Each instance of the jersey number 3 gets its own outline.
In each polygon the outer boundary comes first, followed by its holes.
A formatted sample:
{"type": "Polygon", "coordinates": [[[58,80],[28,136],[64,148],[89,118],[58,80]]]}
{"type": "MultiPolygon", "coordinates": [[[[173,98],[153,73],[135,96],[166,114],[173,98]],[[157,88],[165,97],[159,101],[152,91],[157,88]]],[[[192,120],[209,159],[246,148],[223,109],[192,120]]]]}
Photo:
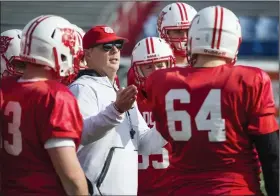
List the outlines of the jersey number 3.
{"type": "MultiPolygon", "coordinates": [[[[221,115],[221,90],[217,89],[212,89],[207,96],[199,110],[194,120],[199,131],[208,131],[208,137],[210,142],[221,142],[226,141],[225,122],[221,115]],[[211,118],[209,119],[207,118],[210,113],[211,118]]],[[[185,89],[171,89],[166,95],[165,99],[166,103],[166,107],[168,127],[170,135],[175,141],[187,141],[191,138],[192,134],[191,127],[191,118],[187,111],[179,111],[174,110],[174,100],[180,100],[180,102],[186,104],[190,103],[190,96],[189,92],[185,89]],[[182,126],[182,130],[176,130],[175,121],[180,121],[182,126]]]]}
{"type": "Polygon", "coordinates": [[[22,110],[20,104],[17,102],[8,102],[8,103],[4,111],[4,115],[7,116],[9,116],[11,112],[12,114],[12,120],[8,125],[8,133],[12,135],[12,143],[7,142],[9,141],[4,140],[4,148],[6,151],[8,153],[12,155],[17,156],[22,152],[22,136],[19,127],[20,127],[21,115],[22,110]]]}

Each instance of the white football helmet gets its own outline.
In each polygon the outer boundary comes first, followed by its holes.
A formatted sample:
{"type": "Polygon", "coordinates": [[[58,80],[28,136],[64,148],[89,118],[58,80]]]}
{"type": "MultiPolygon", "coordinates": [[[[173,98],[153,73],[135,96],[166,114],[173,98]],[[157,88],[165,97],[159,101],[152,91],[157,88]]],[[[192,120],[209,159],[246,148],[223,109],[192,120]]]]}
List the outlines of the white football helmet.
{"type": "Polygon", "coordinates": [[[12,59],[18,57],[20,52],[20,42],[22,34],[22,31],[17,29],[10,29],[12,30],[8,30],[1,33],[0,41],[0,45],[1,65],[1,76],[12,75],[20,75],[23,73],[18,71],[17,71],[14,65],[11,63],[12,59]]]}
{"type": "Polygon", "coordinates": [[[157,27],[158,33],[161,38],[166,40],[171,46],[173,50],[175,55],[179,55],[185,57],[187,53],[186,54],[187,40],[187,36],[182,38],[171,38],[168,34],[168,30],[174,30],[189,29],[190,24],[197,12],[193,7],[185,3],[177,2],[176,3],[172,3],[164,7],[160,13],[158,17],[157,23],[157,27]]]}
{"type": "Polygon", "coordinates": [[[203,9],[198,12],[196,16],[193,20],[191,26],[189,30],[188,39],[188,45],[187,50],[193,60],[193,54],[203,54],[224,57],[231,59],[235,62],[237,57],[238,51],[242,40],[241,29],[240,25],[239,20],[235,14],[231,11],[226,8],[219,6],[212,6],[203,9]]]}
{"type": "Polygon", "coordinates": [[[74,63],[74,69],[73,73],[65,77],[61,77],[61,81],[60,82],[66,85],[68,85],[74,81],[78,74],[81,69],[85,69],[87,68],[85,59],[84,58],[83,48],[82,47],[83,37],[85,33],[83,29],[82,29],[78,26],[74,24],[72,24],[73,27],[77,34],[78,38],[79,46],[80,46],[79,50],[80,52],[76,55],[78,60],[81,62],[79,63],[74,63]]]}
{"type": "Polygon", "coordinates": [[[85,31],[81,28],[78,26],[74,24],[73,25],[74,28],[78,33],[82,38],[85,34],[85,31]]]}
{"type": "Polygon", "coordinates": [[[81,52],[82,44],[79,40],[78,34],[71,23],[67,20],[61,17],[53,15],[42,15],[30,21],[24,28],[22,32],[21,48],[20,53],[20,60],[25,62],[29,62],[34,64],[46,66],[54,70],[59,76],[63,77],[68,75],[73,74],[75,65],[79,65],[80,61],[79,57],[81,52]]]}
{"type": "Polygon", "coordinates": [[[144,65],[157,63],[162,62],[167,62],[167,67],[171,67],[175,66],[175,58],[172,50],[169,44],[164,40],[160,38],[156,37],[147,37],[138,42],[135,46],[132,52],[131,63],[132,67],[134,71],[135,79],[136,84],[141,88],[145,87],[144,86],[144,83],[146,78],[140,68],[140,66],[144,65]]]}
{"type": "MultiPolygon", "coordinates": [[[[78,26],[74,24],[73,23],[74,28],[77,32],[79,36],[79,42],[82,43],[83,39],[84,34],[85,36],[85,31],[81,28],[78,26]]],[[[83,57],[79,68],[79,69],[83,69],[87,68],[85,59],[83,57]]],[[[83,48],[80,49],[83,50],[83,48]]]]}

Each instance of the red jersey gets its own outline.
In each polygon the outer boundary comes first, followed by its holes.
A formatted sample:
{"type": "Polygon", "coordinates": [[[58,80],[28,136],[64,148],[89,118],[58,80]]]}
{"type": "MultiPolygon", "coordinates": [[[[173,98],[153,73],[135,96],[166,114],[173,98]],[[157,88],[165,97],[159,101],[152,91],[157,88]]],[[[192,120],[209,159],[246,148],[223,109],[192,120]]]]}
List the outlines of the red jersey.
{"type": "Polygon", "coordinates": [[[204,68],[189,67],[183,68],[178,67],[155,71],[147,80],[146,87],[149,101],[152,105],[152,109],[157,129],[171,145],[172,151],[168,173],[171,189],[169,194],[175,195],[261,195],[259,180],[260,167],[256,151],[249,137],[250,134],[266,134],[278,130],[278,126],[274,116],[275,108],[270,77],[264,72],[257,68],[242,66],[223,65],[218,67],[204,68]]]}
{"type": "MultiPolygon", "coordinates": [[[[165,177],[166,170],[169,166],[169,153],[171,149],[169,144],[168,144],[157,153],[159,154],[154,154],[147,156],[139,155],[138,160],[139,164],[138,165],[139,170],[138,175],[138,196],[144,195],[142,196],[151,195],[162,195],[166,192],[164,192],[165,183],[169,183],[168,182],[165,177]]],[[[137,98],[137,102],[138,108],[146,122],[151,129],[154,125],[154,120],[152,116],[151,108],[143,94],[140,89],[137,98]]]]}
{"type": "Polygon", "coordinates": [[[1,130],[3,138],[3,150],[1,160],[5,169],[2,172],[2,187],[3,195],[20,195],[61,196],[66,194],[60,180],[59,176],[57,175],[47,151],[44,147],[44,143],[51,138],[69,138],[73,139],[77,147],[79,146],[83,122],[76,100],[67,87],[53,80],[30,82],[18,82],[13,78],[6,78],[2,81],[0,93],[3,95],[3,101],[1,109],[1,114],[3,118],[1,130]]]}
{"type": "Polygon", "coordinates": [[[138,88],[138,86],[135,81],[135,76],[136,78],[134,71],[132,67],[130,67],[127,73],[127,86],[132,85],[136,85],[138,88]]]}
{"type": "MultiPolygon", "coordinates": [[[[167,182],[165,177],[166,170],[169,166],[169,153],[171,149],[168,143],[159,153],[148,156],[138,155],[138,166],[139,170],[138,175],[138,196],[144,195],[142,196],[149,195],[161,195],[165,194],[165,183],[169,183],[167,182]]],[[[144,97],[144,93],[139,87],[135,81],[135,75],[133,70],[131,66],[127,74],[127,85],[136,85],[138,88],[137,102],[138,108],[144,119],[149,127],[150,129],[155,125],[154,120],[152,115],[151,106],[147,103],[147,99],[144,97]]]]}

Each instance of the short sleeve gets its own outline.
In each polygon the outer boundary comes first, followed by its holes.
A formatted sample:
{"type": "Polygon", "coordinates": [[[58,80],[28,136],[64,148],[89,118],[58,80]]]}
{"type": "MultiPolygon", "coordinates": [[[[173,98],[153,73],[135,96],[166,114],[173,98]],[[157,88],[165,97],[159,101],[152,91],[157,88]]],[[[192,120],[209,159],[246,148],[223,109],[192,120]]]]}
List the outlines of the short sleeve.
{"type": "Polygon", "coordinates": [[[74,143],[73,139],[68,138],[64,139],[66,138],[52,138],[48,140],[47,141],[44,145],[44,148],[47,149],[62,147],[75,147],[75,143],[74,143]]]}
{"type": "Polygon", "coordinates": [[[248,127],[250,135],[251,134],[267,134],[271,132],[275,131],[279,129],[275,116],[276,109],[274,100],[273,95],[272,84],[269,76],[264,71],[260,71],[256,76],[255,78],[253,87],[248,90],[251,95],[250,98],[250,103],[251,103],[249,115],[249,123],[248,127]]]}
{"type": "Polygon", "coordinates": [[[48,139],[52,138],[68,138],[73,139],[77,147],[80,143],[81,135],[83,126],[83,122],[81,114],[80,114],[77,102],[74,96],[68,90],[66,86],[66,90],[61,90],[57,92],[53,93],[49,93],[49,94],[42,98],[38,111],[38,120],[40,128],[40,137],[44,145],[48,139]]]}

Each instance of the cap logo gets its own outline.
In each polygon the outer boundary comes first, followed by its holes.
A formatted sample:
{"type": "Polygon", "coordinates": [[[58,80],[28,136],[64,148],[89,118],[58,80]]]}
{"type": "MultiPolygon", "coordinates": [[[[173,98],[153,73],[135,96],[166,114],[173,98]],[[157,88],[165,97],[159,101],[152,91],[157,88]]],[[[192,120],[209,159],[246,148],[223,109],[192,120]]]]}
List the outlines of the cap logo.
{"type": "Polygon", "coordinates": [[[111,33],[109,34],[114,33],[113,29],[110,27],[101,27],[103,28],[105,33],[111,33]]]}

